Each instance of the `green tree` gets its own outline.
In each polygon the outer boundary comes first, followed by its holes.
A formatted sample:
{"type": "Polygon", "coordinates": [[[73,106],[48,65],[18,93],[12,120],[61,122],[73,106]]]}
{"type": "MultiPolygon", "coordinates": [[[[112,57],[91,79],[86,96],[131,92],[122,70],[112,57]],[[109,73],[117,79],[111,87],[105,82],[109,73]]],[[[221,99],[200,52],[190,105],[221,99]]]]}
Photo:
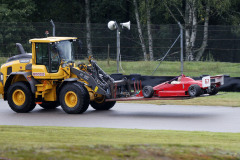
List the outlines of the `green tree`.
{"type": "Polygon", "coordinates": [[[164,3],[168,11],[171,16],[176,22],[180,22],[184,24],[185,36],[185,46],[186,60],[200,60],[207,45],[208,33],[208,25],[211,19],[211,17],[214,17],[219,16],[229,11],[231,7],[231,1],[229,0],[186,0],[182,1],[174,0],[165,0],[164,3]],[[204,24],[203,39],[202,44],[200,48],[196,48],[195,43],[197,35],[197,30],[198,24],[204,24]]]}
{"type": "Polygon", "coordinates": [[[28,22],[32,15],[35,10],[35,3],[31,0],[17,0],[19,1],[11,0],[2,0],[2,4],[0,6],[0,45],[1,43],[0,52],[2,54],[13,53],[14,50],[15,52],[15,43],[21,41],[22,38],[25,38],[26,34],[28,34],[32,30],[24,28],[24,25],[21,26],[18,22],[28,22]]]}
{"type": "Polygon", "coordinates": [[[55,21],[53,22],[72,23],[85,23],[85,5],[84,0],[70,0],[72,1],[66,0],[32,0],[36,5],[36,10],[35,10],[31,19],[32,22],[48,22],[52,19],[55,21]]]}

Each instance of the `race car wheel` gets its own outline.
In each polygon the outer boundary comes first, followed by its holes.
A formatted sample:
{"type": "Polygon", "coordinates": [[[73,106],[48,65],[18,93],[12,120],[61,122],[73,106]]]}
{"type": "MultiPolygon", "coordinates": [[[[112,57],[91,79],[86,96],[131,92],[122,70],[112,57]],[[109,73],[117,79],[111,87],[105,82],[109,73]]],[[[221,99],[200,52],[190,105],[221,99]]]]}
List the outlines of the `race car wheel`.
{"type": "Polygon", "coordinates": [[[22,82],[17,82],[15,83],[9,87],[8,92],[7,90],[7,95],[8,103],[12,110],[18,113],[26,113],[31,111],[35,108],[36,104],[35,105],[34,97],[30,89],[27,84],[28,83],[22,82]]]}
{"type": "Polygon", "coordinates": [[[59,97],[61,106],[64,111],[69,114],[79,114],[84,112],[88,109],[89,103],[90,97],[89,99],[89,94],[86,88],[82,85],[76,82],[75,83],[71,83],[67,84],[61,89],[59,97]]]}
{"type": "Polygon", "coordinates": [[[58,107],[60,105],[58,101],[53,101],[49,102],[42,102],[42,104],[39,104],[42,108],[47,109],[54,109],[58,107]]]}
{"type": "Polygon", "coordinates": [[[216,95],[218,92],[218,87],[217,89],[216,85],[212,85],[208,93],[210,95],[216,95]]]}
{"type": "Polygon", "coordinates": [[[188,93],[190,96],[191,97],[196,97],[201,95],[202,91],[199,85],[194,84],[192,85],[188,88],[188,93]]]}
{"type": "Polygon", "coordinates": [[[147,98],[151,98],[153,96],[154,92],[153,87],[151,86],[145,86],[142,91],[144,97],[147,98]]]}
{"type": "Polygon", "coordinates": [[[110,110],[116,103],[116,101],[111,101],[107,102],[106,103],[105,98],[99,98],[101,99],[97,99],[95,100],[90,102],[90,103],[93,109],[94,108],[96,110],[110,110]]]}

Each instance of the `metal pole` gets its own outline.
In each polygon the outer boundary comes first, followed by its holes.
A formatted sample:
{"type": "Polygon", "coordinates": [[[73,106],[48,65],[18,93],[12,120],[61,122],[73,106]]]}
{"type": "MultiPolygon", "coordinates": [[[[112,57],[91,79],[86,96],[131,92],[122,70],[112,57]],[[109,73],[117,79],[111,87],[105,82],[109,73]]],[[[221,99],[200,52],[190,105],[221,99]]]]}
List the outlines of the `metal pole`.
{"type": "Polygon", "coordinates": [[[165,54],[163,58],[161,58],[159,64],[158,65],[152,73],[152,77],[153,75],[156,71],[160,65],[162,61],[163,61],[170,51],[177,41],[179,39],[180,35],[180,33],[172,45],[168,50],[166,54],[165,54]]]}
{"type": "Polygon", "coordinates": [[[52,25],[53,29],[53,37],[55,37],[55,25],[52,19],[50,20],[52,21],[50,21],[52,25]]]}
{"type": "Polygon", "coordinates": [[[180,54],[181,58],[180,56],[181,66],[181,74],[183,74],[183,28],[180,22],[178,22],[178,24],[180,28],[180,35],[181,35],[180,40],[180,44],[181,52],[180,54]]]}
{"type": "Polygon", "coordinates": [[[108,50],[107,63],[109,67],[110,63],[109,60],[110,62],[110,55],[109,57],[110,53],[110,45],[108,43],[108,50]]]}
{"type": "Polygon", "coordinates": [[[119,65],[120,51],[120,31],[118,27],[117,28],[117,73],[119,73],[119,65]]]}

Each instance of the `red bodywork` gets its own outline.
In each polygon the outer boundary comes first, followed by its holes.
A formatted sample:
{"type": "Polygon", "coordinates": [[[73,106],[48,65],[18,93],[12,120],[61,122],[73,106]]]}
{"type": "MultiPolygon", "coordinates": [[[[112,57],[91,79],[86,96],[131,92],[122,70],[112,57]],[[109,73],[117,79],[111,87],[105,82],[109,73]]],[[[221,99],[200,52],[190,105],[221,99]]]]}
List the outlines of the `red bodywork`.
{"type": "MultiPolygon", "coordinates": [[[[153,87],[154,92],[153,97],[179,97],[189,96],[188,91],[189,86],[195,84],[200,86],[200,87],[203,91],[209,88],[207,87],[202,87],[202,80],[195,80],[189,77],[187,77],[184,75],[178,77],[177,77],[172,80],[165,82],[153,87]],[[181,80],[177,82],[180,84],[172,84],[173,81],[175,81],[180,77],[181,77],[181,80]]],[[[137,96],[136,94],[137,97],[142,97],[143,95],[141,90],[140,92],[137,96]]],[[[219,87],[220,85],[220,83],[215,83],[216,87],[219,87]]],[[[209,83],[211,83],[210,81],[209,83]]]]}
{"type": "Polygon", "coordinates": [[[143,91],[146,86],[142,89],[141,85],[142,84],[137,82],[137,86],[136,88],[136,83],[134,81],[134,94],[130,96],[126,97],[116,97],[116,95],[117,87],[114,92],[115,93],[115,97],[111,99],[106,99],[106,101],[123,101],[144,100],[180,100],[192,98],[196,96],[201,96],[199,95],[206,94],[213,95],[217,94],[218,90],[219,87],[224,84],[224,77],[223,75],[213,76],[206,76],[201,79],[203,80],[195,80],[189,77],[184,76],[186,75],[181,75],[169,81],[160,84],[156,86],[147,91],[151,92],[151,96],[146,96],[146,94],[144,98],[143,91]],[[191,94],[192,93],[192,89],[194,85],[196,87],[197,84],[199,86],[201,90],[198,89],[198,93],[197,95],[193,95],[193,94],[190,96],[188,92],[191,91],[191,94]],[[139,93],[136,91],[140,89],[139,93]]]}

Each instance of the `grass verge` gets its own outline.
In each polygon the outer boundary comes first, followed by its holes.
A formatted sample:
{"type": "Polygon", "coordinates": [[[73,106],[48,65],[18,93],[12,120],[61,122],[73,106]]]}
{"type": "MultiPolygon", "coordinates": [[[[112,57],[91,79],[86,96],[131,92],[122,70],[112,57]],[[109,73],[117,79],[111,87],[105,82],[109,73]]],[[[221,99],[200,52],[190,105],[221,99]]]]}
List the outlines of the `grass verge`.
{"type": "Polygon", "coordinates": [[[196,105],[215,106],[225,106],[236,107],[240,107],[240,93],[238,92],[219,92],[218,95],[202,97],[192,98],[194,99],[178,100],[161,100],[143,101],[124,101],[120,103],[138,103],[147,104],[166,105],[196,105]]]}
{"type": "Polygon", "coordinates": [[[31,160],[40,159],[101,159],[105,160],[110,159],[142,159],[187,160],[199,159],[204,160],[209,159],[213,160],[218,159],[240,159],[240,133],[224,133],[202,132],[173,131],[161,130],[150,130],[128,129],[115,129],[93,128],[54,127],[35,127],[13,126],[0,126],[0,159],[27,159],[31,160]]]}
{"type": "MultiPolygon", "coordinates": [[[[191,77],[203,75],[218,75],[220,74],[229,75],[232,77],[240,77],[239,66],[240,68],[240,63],[218,62],[197,62],[193,61],[195,62],[184,62],[184,74],[191,77]]],[[[137,73],[143,75],[151,75],[152,73],[158,65],[160,61],[122,61],[121,65],[124,71],[123,72],[120,68],[120,72],[124,74],[124,75],[128,75],[133,73],[137,73]]],[[[154,74],[154,76],[176,76],[181,74],[180,67],[181,66],[180,62],[176,61],[177,62],[171,61],[163,61],[157,70],[154,74]]],[[[111,60],[108,66],[108,64],[107,60],[103,61],[104,60],[100,60],[96,62],[98,63],[98,64],[107,74],[117,73],[117,65],[115,60],[111,60]]],[[[8,58],[4,57],[0,57],[0,64],[1,64],[5,63],[8,58]]],[[[77,63],[82,62],[88,64],[87,58],[83,60],[79,60],[75,62],[77,63]]]]}
{"type": "MultiPolygon", "coordinates": [[[[187,76],[191,76],[191,77],[195,76],[206,75],[218,75],[220,74],[229,75],[232,77],[240,77],[240,71],[239,73],[240,63],[217,62],[184,62],[184,74],[187,76]]],[[[138,73],[142,75],[151,75],[155,68],[158,66],[159,62],[157,61],[128,61],[130,62],[123,61],[122,63],[122,67],[125,72],[123,72],[120,68],[120,72],[126,75],[128,75],[134,73],[138,73]]],[[[162,62],[158,69],[154,74],[154,76],[176,76],[181,74],[180,69],[180,62],[175,62],[166,61],[162,62]]],[[[109,74],[113,73],[117,73],[116,68],[116,61],[110,61],[110,65],[107,64],[107,61],[97,61],[98,65],[107,73],[109,74]]],[[[85,63],[87,64],[86,60],[85,63]]]]}

